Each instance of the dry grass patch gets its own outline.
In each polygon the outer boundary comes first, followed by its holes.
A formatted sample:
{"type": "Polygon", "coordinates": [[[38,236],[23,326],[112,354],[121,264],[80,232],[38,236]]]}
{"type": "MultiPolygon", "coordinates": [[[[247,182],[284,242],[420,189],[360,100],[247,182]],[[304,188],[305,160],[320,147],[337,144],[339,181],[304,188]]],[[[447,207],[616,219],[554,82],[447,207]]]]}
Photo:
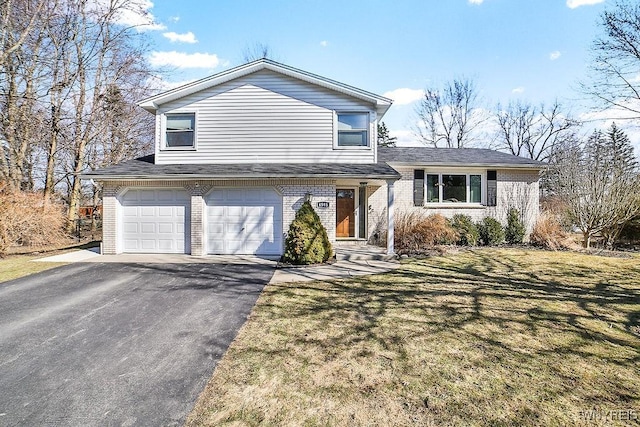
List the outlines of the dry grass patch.
{"type": "Polygon", "coordinates": [[[406,263],[402,269],[386,274],[342,281],[268,285],[249,319],[218,366],[189,419],[187,425],[393,426],[430,425],[524,426],[531,425],[627,425],[629,421],[616,421],[607,410],[632,410],[631,416],[640,415],[640,260],[597,257],[592,255],[506,249],[482,249],[406,263]],[[586,421],[583,411],[593,411],[596,420],[586,421]]]}
{"type": "Polygon", "coordinates": [[[11,255],[4,258],[0,258],[0,283],[26,276],[50,269],[59,266],[67,264],[65,263],[39,262],[33,262],[31,261],[49,255],[11,255]]]}

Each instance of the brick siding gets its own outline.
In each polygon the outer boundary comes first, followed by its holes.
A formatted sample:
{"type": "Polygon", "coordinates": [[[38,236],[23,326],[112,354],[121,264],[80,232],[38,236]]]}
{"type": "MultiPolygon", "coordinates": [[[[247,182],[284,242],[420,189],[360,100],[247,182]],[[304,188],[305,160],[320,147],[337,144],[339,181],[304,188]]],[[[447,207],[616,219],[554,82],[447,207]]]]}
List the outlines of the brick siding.
{"type": "MultiPolygon", "coordinates": [[[[403,212],[418,211],[428,214],[440,214],[451,219],[456,214],[467,214],[475,221],[479,221],[488,216],[493,217],[505,225],[508,211],[512,206],[521,212],[527,231],[527,236],[532,231],[539,214],[539,175],[538,171],[522,170],[497,170],[497,202],[495,207],[482,206],[474,207],[447,207],[443,208],[415,207],[413,201],[413,180],[414,168],[410,167],[403,168],[395,167],[402,176],[394,185],[395,202],[394,207],[397,215],[403,212]]],[[[386,230],[386,217],[387,195],[386,185],[373,189],[369,199],[369,234],[372,236],[377,232],[386,230]]],[[[482,191],[486,193],[486,184],[482,191]]]]}

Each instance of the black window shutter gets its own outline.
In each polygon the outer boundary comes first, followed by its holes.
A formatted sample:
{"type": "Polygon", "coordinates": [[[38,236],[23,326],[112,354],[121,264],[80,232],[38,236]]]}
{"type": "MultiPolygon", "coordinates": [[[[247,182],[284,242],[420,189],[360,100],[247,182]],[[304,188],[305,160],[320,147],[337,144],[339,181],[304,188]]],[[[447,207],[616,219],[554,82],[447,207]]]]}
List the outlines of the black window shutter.
{"type": "Polygon", "coordinates": [[[493,170],[487,170],[487,206],[497,206],[497,171],[493,170]]]}
{"type": "Polygon", "coordinates": [[[424,206],[424,174],[425,176],[424,170],[414,170],[414,186],[413,190],[414,198],[414,206],[424,206]]]}

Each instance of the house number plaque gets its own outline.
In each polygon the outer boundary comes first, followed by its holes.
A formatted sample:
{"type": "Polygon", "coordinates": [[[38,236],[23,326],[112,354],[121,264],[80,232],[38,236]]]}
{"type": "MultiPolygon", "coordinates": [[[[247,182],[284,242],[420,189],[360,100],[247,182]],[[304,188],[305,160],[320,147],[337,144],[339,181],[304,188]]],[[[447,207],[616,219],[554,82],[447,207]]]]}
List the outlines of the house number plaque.
{"type": "Polygon", "coordinates": [[[320,208],[328,208],[329,206],[329,202],[325,201],[321,202],[317,202],[317,207],[320,208]]]}

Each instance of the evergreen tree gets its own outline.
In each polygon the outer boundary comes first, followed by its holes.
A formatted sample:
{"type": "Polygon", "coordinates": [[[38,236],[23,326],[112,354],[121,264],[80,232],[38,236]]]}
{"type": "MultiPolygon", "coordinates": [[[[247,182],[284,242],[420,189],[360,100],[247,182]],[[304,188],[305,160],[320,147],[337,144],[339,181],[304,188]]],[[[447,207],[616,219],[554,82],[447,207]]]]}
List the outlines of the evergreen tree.
{"type": "Polygon", "coordinates": [[[392,137],[389,135],[389,131],[384,122],[380,122],[377,129],[378,131],[377,142],[378,146],[383,147],[396,147],[397,137],[392,137]]]}
{"type": "Polygon", "coordinates": [[[297,212],[295,217],[289,228],[285,242],[285,250],[282,261],[292,264],[313,264],[325,262],[332,256],[333,250],[326,231],[319,217],[311,205],[310,201],[305,201],[297,212]]]}
{"type": "Polygon", "coordinates": [[[592,237],[601,232],[608,246],[613,245],[625,223],[640,212],[640,182],[637,169],[638,163],[634,156],[633,149],[628,137],[614,123],[606,133],[599,130],[594,131],[584,144],[565,147],[557,156],[550,169],[552,190],[567,203],[569,218],[582,232],[584,246],[589,248],[592,237]]]}

